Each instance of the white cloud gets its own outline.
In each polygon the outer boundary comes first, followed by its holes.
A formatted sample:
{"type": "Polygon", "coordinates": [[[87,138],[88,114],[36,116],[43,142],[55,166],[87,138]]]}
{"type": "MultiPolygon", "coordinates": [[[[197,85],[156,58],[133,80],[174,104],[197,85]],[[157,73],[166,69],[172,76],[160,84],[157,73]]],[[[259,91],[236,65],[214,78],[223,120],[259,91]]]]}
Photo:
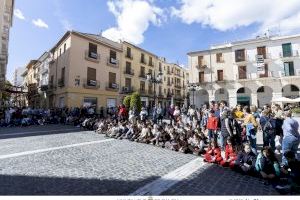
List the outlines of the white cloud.
{"type": "Polygon", "coordinates": [[[48,29],[50,27],[41,19],[39,18],[35,20],[32,20],[32,23],[36,26],[40,28],[44,28],[48,29]]]}
{"type": "Polygon", "coordinates": [[[25,18],[21,10],[19,9],[15,9],[14,12],[14,16],[15,16],[20,19],[23,20],[25,20],[25,18]]]}
{"type": "Polygon", "coordinates": [[[171,16],[180,18],[183,22],[188,24],[197,23],[201,24],[203,26],[207,26],[221,31],[225,31],[235,29],[239,27],[252,25],[253,24],[257,24],[259,28],[258,32],[262,33],[269,29],[273,29],[280,26],[285,34],[300,31],[300,0],[290,0],[286,1],[282,0],[229,0],[180,0],[180,7],[178,8],[171,7],[171,16]]]}
{"type": "Polygon", "coordinates": [[[54,8],[55,8],[54,10],[54,14],[58,19],[61,25],[64,30],[64,31],[68,31],[73,29],[73,25],[72,24],[66,17],[64,12],[62,11],[64,10],[63,7],[63,2],[59,0],[53,0],[54,8]]]}
{"type": "Polygon", "coordinates": [[[165,18],[163,10],[153,4],[153,1],[149,0],[110,0],[107,4],[110,12],[116,17],[117,22],[117,26],[108,29],[103,32],[103,36],[116,41],[120,40],[125,40],[131,42],[135,44],[141,44],[144,40],[143,34],[148,28],[151,23],[156,26],[160,26],[165,18]]]}

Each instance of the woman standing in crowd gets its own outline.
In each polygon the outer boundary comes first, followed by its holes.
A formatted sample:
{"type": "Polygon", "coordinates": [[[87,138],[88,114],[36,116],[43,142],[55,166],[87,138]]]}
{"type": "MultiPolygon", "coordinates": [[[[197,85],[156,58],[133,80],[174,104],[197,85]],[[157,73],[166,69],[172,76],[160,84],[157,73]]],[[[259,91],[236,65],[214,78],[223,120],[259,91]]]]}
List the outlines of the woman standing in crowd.
{"type": "Polygon", "coordinates": [[[256,145],[256,139],[257,127],[258,125],[256,120],[253,114],[251,114],[251,112],[250,107],[246,106],[245,106],[243,110],[245,114],[244,122],[243,125],[245,129],[246,133],[247,139],[249,142],[252,150],[254,154],[257,154],[256,145]]]}

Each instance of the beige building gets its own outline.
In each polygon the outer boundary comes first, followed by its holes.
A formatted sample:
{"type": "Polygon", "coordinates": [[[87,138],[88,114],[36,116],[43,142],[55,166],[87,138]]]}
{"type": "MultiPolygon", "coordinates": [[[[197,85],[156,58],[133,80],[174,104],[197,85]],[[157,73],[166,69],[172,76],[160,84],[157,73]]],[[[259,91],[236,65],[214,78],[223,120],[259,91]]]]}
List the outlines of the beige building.
{"type": "Polygon", "coordinates": [[[234,42],[222,45],[212,46],[209,50],[197,51],[188,53],[188,58],[190,74],[190,82],[195,86],[196,90],[194,97],[195,105],[198,107],[213,100],[216,101],[226,100],[231,107],[237,104],[249,105],[252,104],[261,107],[265,104],[273,102],[281,97],[296,98],[300,96],[299,90],[300,80],[300,58],[299,54],[300,48],[300,35],[292,35],[290,36],[281,36],[261,37],[254,39],[234,42]]]}
{"type": "Polygon", "coordinates": [[[122,53],[122,48],[121,44],[113,42],[101,36],[97,35],[88,34],[72,31],[68,31],[52,49],[53,58],[49,66],[49,86],[47,96],[49,99],[50,107],[69,107],[94,106],[98,109],[101,107],[112,107],[117,106],[120,100],[119,95],[120,66],[119,65],[122,53]]]}
{"type": "Polygon", "coordinates": [[[24,96],[27,97],[23,100],[25,100],[25,105],[32,107],[37,107],[35,106],[39,103],[38,92],[38,79],[37,72],[35,66],[37,64],[37,60],[32,60],[26,65],[26,69],[22,75],[23,79],[23,84],[25,88],[26,95],[24,96]]]}
{"type": "Polygon", "coordinates": [[[177,105],[183,105],[185,97],[186,75],[187,71],[176,64],[171,63],[167,63],[165,58],[161,58],[154,54],[132,44],[127,42],[123,42],[123,59],[121,71],[121,82],[122,88],[121,93],[123,97],[132,92],[136,91],[140,93],[143,105],[152,107],[154,104],[154,95],[156,98],[157,102],[161,104],[164,107],[166,107],[173,103],[177,105]],[[158,73],[162,73],[162,79],[161,83],[154,84],[147,80],[147,74],[151,74],[153,77],[157,77],[158,73]]]}

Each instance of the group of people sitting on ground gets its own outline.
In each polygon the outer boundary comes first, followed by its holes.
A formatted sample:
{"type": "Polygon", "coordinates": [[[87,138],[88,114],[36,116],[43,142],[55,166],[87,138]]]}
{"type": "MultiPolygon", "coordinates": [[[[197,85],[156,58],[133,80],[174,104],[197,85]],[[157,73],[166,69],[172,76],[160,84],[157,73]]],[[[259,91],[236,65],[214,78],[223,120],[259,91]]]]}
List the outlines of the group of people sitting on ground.
{"type": "MultiPolygon", "coordinates": [[[[234,108],[229,109],[223,101],[219,103],[212,102],[209,108],[205,105],[200,109],[196,109],[191,106],[185,112],[177,106],[171,106],[168,111],[169,115],[169,120],[161,120],[153,114],[150,116],[144,108],[137,114],[135,107],[127,111],[123,105],[117,119],[109,118],[102,119],[92,118],[88,118],[82,123],[82,127],[88,129],[93,130],[108,137],[119,139],[125,139],[136,142],[149,144],[184,153],[193,153],[191,154],[202,156],[205,162],[217,164],[224,167],[228,167],[240,173],[251,175],[258,176],[265,180],[265,183],[274,185],[280,192],[284,193],[299,191],[300,169],[300,164],[297,158],[297,151],[300,141],[300,136],[298,130],[299,126],[297,121],[293,119],[291,111],[282,111],[279,105],[265,105],[261,112],[254,106],[243,106],[239,105],[234,108]],[[257,134],[263,134],[263,148],[259,151],[257,147],[256,140],[257,134]]],[[[160,107],[160,105],[154,106],[154,111],[160,107]]]]}
{"type": "Polygon", "coordinates": [[[300,168],[297,152],[300,141],[299,128],[298,122],[293,118],[290,110],[283,111],[279,105],[266,105],[260,110],[253,106],[244,106],[238,105],[233,108],[228,108],[225,101],[218,102],[211,102],[208,106],[204,105],[199,108],[192,106],[188,108],[171,105],[168,109],[163,110],[160,104],[155,105],[149,113],[149,109],[143,108],[139,111],[136,107],[131,108],[127,108],[123,105],[119,106],[115,111],[108,115],[96,115],[93,108],[50,109],[43,113],[39,112],[26,114],[26,109],[21,112],[21,116],[26,116],[22,120],[28,116],[30,120],[41,115],[43,120],[41,123],[56,123],[73,124],[88,130],[93,130],[108,137],[119,139],[125,139],[136,142],[149,144],[184,153],[191,153],[198,156],[202,156],[204,161],[226,167],[241,173],[251,175],[258,176],[265,180],[265,183],[274,185],[281,193],[295,193],[299,192],[300,168]],[[263,141],[263,145],[261,149],[257,148],[257,135],[262,133],[263,141]]]}

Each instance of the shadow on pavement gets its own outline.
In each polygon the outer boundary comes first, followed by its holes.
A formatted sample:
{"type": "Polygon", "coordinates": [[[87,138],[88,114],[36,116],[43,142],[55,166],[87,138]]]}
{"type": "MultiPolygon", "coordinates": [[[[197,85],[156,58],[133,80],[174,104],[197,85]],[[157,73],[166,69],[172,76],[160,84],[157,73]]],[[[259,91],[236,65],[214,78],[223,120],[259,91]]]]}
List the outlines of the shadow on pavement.
{"type": "Polygon", "coordinates": [[[15,138],[26,137],[44,135],[49,135],[56,134],[82,132],[86,130],[83,130],[74,126],[64,126],[66,127],[59,126],[54,129],[53,128],[54,127],[55,128],[55,125],[52,126],[43,126],[37,127],[40,129],[33,129],[29,130],[25,128],[21,129],[17,128],[15,132],[5,132],[5,130],[1,130],[0,136],[0,140],[3,139],[15,138]],[[48,127],[52,127],[52,128],[51,128],[48,127]]]}
{"type": "Polygon", "coordinates": [[[71,178],[63,177],[64,178],[54,177],[38,177],[32,176],[10,175],[0,175],[0,195],[127,195],[144,185],[158,178],[159,177],[154,176],[148,177],[149,178],[133,181],[129,181],[113,179],[106,179],[102,180],[98,179],[71,178]]]}

